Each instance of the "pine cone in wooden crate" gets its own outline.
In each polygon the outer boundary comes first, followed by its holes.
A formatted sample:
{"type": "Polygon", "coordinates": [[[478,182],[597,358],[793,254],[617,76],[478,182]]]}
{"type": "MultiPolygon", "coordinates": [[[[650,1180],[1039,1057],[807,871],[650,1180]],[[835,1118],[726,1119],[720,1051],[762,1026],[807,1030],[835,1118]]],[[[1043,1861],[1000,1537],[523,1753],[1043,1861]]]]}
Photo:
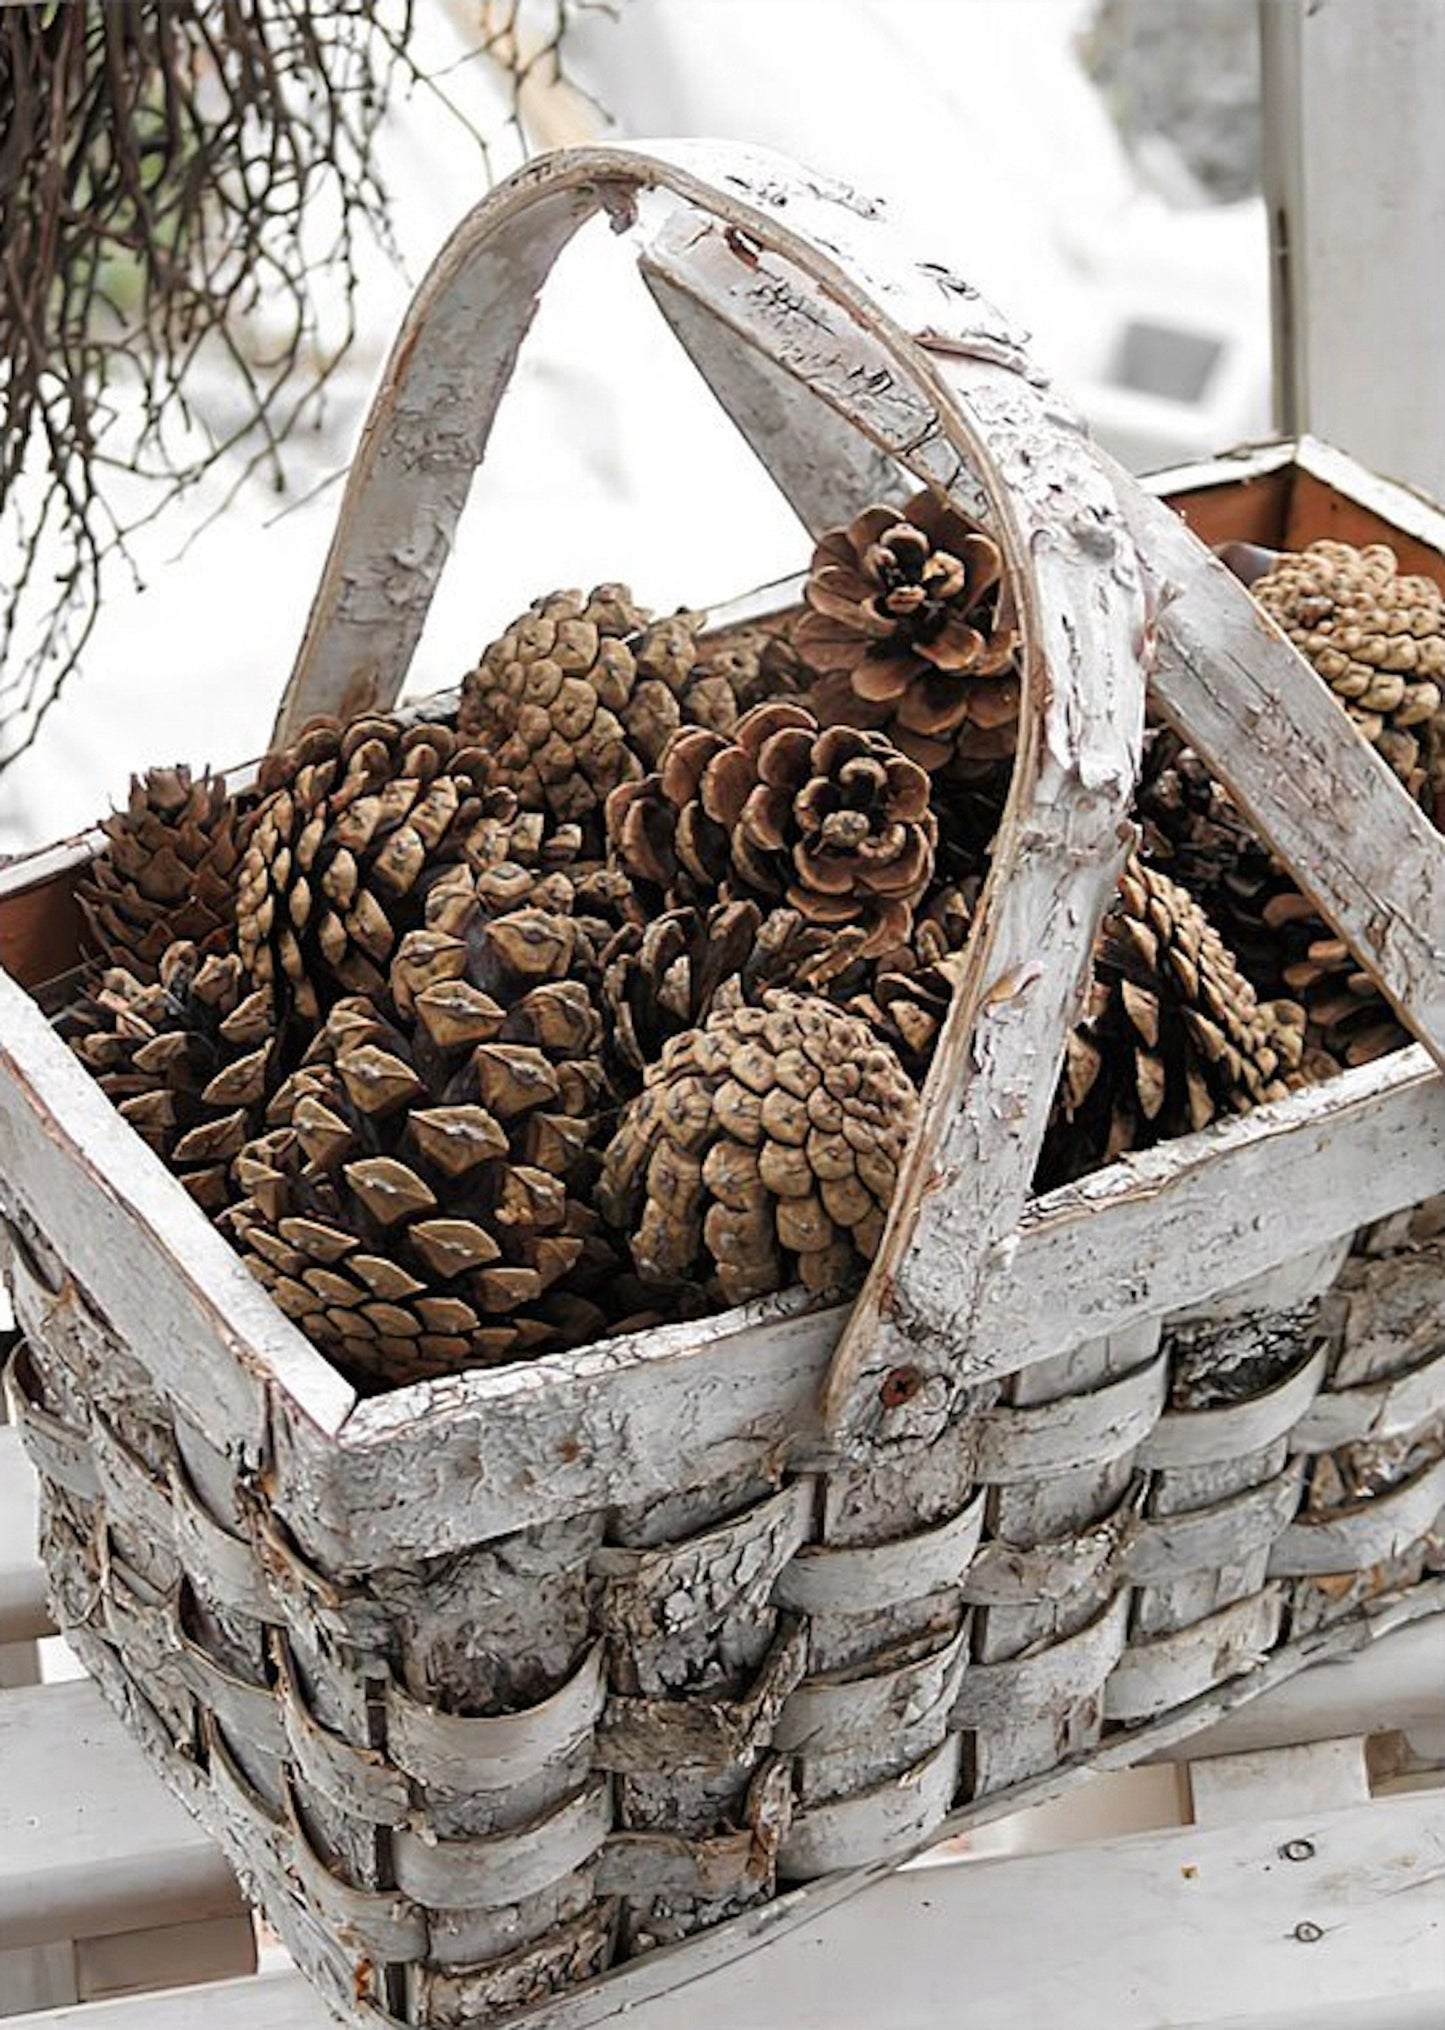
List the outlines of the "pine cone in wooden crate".
{"type": "Polygon", "coordinates": [[[778,991],[761,1006],[725,1010],[667,1043],[640,1096],[626,1107],[606,1152],[600,1203],[617,1232],[630,1236],[633,1259],[643,1277],[701,1282],[723,1303],[742,1302],[799,1281],[812,1292],[838,1291],[852,1283],[876,1250],[917,1110],[916,1091],[893,1053],[860,1021],[820,998],[778,991]]]}
{"type": "Polygon", "coordinates": [[[261,1125],[266,1100],[276,1081],[276,1055],[269,994],[248,990],[240,960],[235,954],[202,956],[194,944],[175,941],[160,957],[156,981],[146,982],[120,967],[107,970],[100,984],[64,1014],[56,1026],[126,1120],[167,1163],[206,1212],[218,1213],[233,1196],[228,1179],[230,1163],[261,1125]]]}
{"type": "Polygon", "coordinates": [[[1205,1127],[1213,1120],[1286,1095],[1301,1078],[1304,1055],[1304,1012],[1288,1001],[1261,1002],[1203,910],[1182,887],[1135,856],[1121,879],[1119,894],[1101,928],[1084,1016],[1072,1031],[1036,1182],[1041,1190],[1072,1180],[1126,1152],[1205,1127]]]}
{"type": "Polygon", "coordinates": [[[1377,749],[1413,795],[1422,801],[1427,787],[1425,728],[1440,728],[1445,709],[1445,593],[1427,577],[1399,573],[1395,551],[1382,542],[1362,548],[1340,541],[1319,540],[1300,552],[1283,553],[1251,586],[1251,592],[1325,681],[1363,735],[1377,749]]]}
{"type": "Polygon", "coordinates": [[[153,768],[132,779],[127,806],[101,823],[105,844],[77,882],[76,892],[93,952],[108,965],[123,967],[142,984],[156,981],[163,953],[175,940],[189,941],[203,954],[224,950],[230,942],[235,911],[235,880],[241,857],[242,816],[222,777],[205,772],[196,777],[182,765],[153,768]]]}
{"type": "Polygon", "coordinates": [[[1013,754],[1021,692],[1014,658],[1018,640],[1013,602],[1004,584],[1001,552],[994,540],[941,498],[923,491],[901,508],[871,506],[846,527],[825,534],[814,552],[805,594],[809,610],[793,632],[795,647],[817,676],[809,696],[823,720],[885,730],[903,751],[927,769],[943,767],[959,751],[981,761],[1013,754]]]}
{"type": "Polygon", "coordinates": [[[1149,732],[1137,803],[1146,858],[1178,880],[1201,903],[1261,997],[1288,996],[1303,1005],[1314,1075],[1322,1076],[1337,1065],[1366,1063],[1411,1041],[1381,992],[1301,891],[1285,867],[1258,838],[1199,756],[1168,729],[1158,728],[1149,732]]]}
{"type": "Polygon", "coordinates": [[[796,660],[778,631],[735,630],[710,648],[697,641],[704,617],[684,611],[654,622],[623,585],[596,586],[590,594],[561,590],[541,597],[488,649],[464,683],[458,721],[462,735],[486,746],[525,808],[550,810],[566,821],[586,821],[618,784],[637,780],[657,764],[668,738],[686,724],[732,733],[742,712],[763,697],[796,688],[796,660]]]}
{"type": "Polygon", "coordinates": [[[260,802],[251,823],[236,890],[237,948],[253,983],[275,990],[284,1011],[313,1022],[340,995],[381,991],[388,963],[404,931],[420,922],[427,884],[441,864],[461,858],[469,832],[488,814],[508,815],[515,801],[491,785],[489,761],[478,749],[463,747],[449,728],[435,724],[408,725],[394,715],[366,715],[347,724],[324,718],[307,727],[292,747],[265,760],[259,779],[260,802]]]}
{"type": "Polygon", "coordinates": [[[907,940],[914,906],[929,885],[937,838],[927,775],[880,734],[843,726],[822,729],[808,708],[787,700],[760,705],[743,717],[732,737],[686,727],[668,742],[656,772],[613,791],[607,806],[608,835],[617,863],[643,887],[673,904],[723,895],[785,902],[816,924],[839,929],[860,924],[866,932],[864,953],[877,953],[907,940]]]}
{"type": "Polygon", "coordinates": [[[346,998],[333,1007],[303,1062],[271,1102],[269,1131],[243,1151],[236,1170],[247,1197],[228,1216],[228,1228],[277,1303],[362,1386],[383,1386],[584,1342],[602,1330],[605,1313],[579,1293],[588,1280],[613,1264],[588,1205],[605,1090],[598,1017],[575,970],[585,933],[563,910],[530,904],[490,913],[486,872],[475,877],[469,904],[461,869],[431,893],[431,922],[402,936],[390,966],[387,995],[346,998]]]}

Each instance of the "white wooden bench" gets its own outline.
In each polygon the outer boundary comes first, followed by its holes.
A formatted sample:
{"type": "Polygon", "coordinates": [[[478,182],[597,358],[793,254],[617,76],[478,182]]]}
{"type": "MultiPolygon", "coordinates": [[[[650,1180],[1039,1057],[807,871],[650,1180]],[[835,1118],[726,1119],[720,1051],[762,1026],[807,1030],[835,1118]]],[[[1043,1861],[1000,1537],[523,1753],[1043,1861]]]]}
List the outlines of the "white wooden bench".
{"type": "MultiPolygon", "coordinates": [[[[1362,1739],[1214,1759],[1194,1774],[1195,1823],[1094,1842],[914,1866],[748,1956],[628,2012],[629,2030],[819,2030],[933,2030],[965,2020],[988,2030],[1438,2030],[1445,2017],[1445,1882],[1441,1868],[1441,1788],[1369,1793],[1362,1739]]],[[[272,1970],[253,1979],[22,2018],[14,2030],[322,2030],[331,2019],[297,1974],[272,1970]]],[[[1102,1784],[1136,1784],[1138,1772],[1102,1784]]]]}
{"type": "Polygon", "coordinates": [[[36,1641],[53,1632],[35,1548],[36,1487],[13,1426],[0,1426],[0,1960],[0,2017],[94,1998],[251,1972],[255,1965],[254,1928],[228,1866],[181,1806],[168,1795],[88,1679],[40,1684],[36,1641]]]}

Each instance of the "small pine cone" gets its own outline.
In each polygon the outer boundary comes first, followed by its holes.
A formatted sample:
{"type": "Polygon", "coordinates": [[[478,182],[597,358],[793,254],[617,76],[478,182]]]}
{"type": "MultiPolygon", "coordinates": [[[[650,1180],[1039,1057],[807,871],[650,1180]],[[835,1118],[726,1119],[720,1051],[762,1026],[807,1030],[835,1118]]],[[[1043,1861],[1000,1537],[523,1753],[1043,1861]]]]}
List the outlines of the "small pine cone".
{"type": "Polygon", "coordinates": [[[122,967],[143,984],[156,981],[162,954],[173,941],[189,941],[203,954],[225,950],[230,940],[234,918],[234,882],[241,855],[242,819],[222,777],[205,772],[196,778],[184,765],[152,769],[132,781],[127,806],[101,823],[106,843],[77,883],[77,898],[87,927],[89,948],[108,965],[122,967]]]}
{"type": "Polygon", "coordinates": [[[462,748],[449,728],[375,714],[346,724],[321,718],[306,728],[291,748],[263,762],[258,788],[263,796],[250,825],[236,893],[237,947],[251,981],[279,994],[285,1010],[312,1022],[343,993],[377,993],[400,935],[420,919],[426,887],[440,865],[462,858],[469,835],[487,816],[515,809],[509,794],[489,788],[489,762],[477,749],[462,748]]]}
{"type": "Polygon", "coordinates": [[[1039,1166],[1038,1189],[1051,1189],[1127,1152],[1205,1127],[1213,1120],[1283,1096],[1302,1080],[1305,1053],[1304,1012],[1292,1002],[1260,1002],[1212,924],[1184,889],[1136,857],[1125,868],[1117,901],[1104,920],[1095,954],[1093,980],[1084,1015],[1067,1041],[1065,1064],[1039,1166]]]}
{"type": "Polygon", "coordinates": [[[640,778],[684,719],[682,703],[695,663],[699,617],[683,613],[652,623],[624,585],[602,585],[586,596],[577,591],[557,591],[538,600],[486,652],[464,682],[458,720],[462,736],[480,742],[493,754],[500,777],[514,789],[524,809],[549,810],[562,821],[585,821],[617,784],[640,778]]]}
{"type": "Polygon", "coordinates": [[[924,491],[900,509],[872,506],[846,527],[824,535],[814,552],[805,594],[809,610],[793,633],[795,648],[818,677],[808,696],[824,721],[884,730],[905,753],[931,771],[960,755],[981,762],[1013,755],[1021,693],[1015,659],[1018,637],[1013,601],[1003,582],[1002,556],[994,540],[939,497],[924,491]]]}
{"type": "Polygon", "coordinates": [[[866,954],[907,941],[915,905],[930,881],[937,838],[927,775],[880,734],[843,726],[824,729],[804,706],[783,700],[754,708],[741,720],[733,737],[687,728],[670,740],[656,774],[614,790],[607,807],[609,840],[619,865],[638,882],[678,903],[718,894],[785,902],[814,923],[837,928],[861,924],[867,932],[866,954]]]}
{"type": "Polygon", "coordinates": [[[248,990],[240,961],[234,954],[201,956],[194,944],[176,941],[161,957],[155,982],[145,983],[120,967],[106,971],[99,987],[59,1019],[57,1026],[121,1114],[168,1165],[207,1213],[217,1214],[230,1201],[229,1166],[244,1144],[261,1129],[266,1101],[278,1078],[269,995],[248,990]]]}
{"type": "Polygon", "coordinates": [[[245,1197],[228,1221],[247,1262],[286,1312],[362,1387],[381,1387],[587,1342],[605,1328],[606,1312],[587,1292],[617,1268],[587,1201],[595,1184],[605,1091],[600,1024],[588,988],[572,975],[587,947],[587,932],[566,910],[565,874],[534,869],[524,893],[521,865],[492,858],[480,870],[448,869],[427,895],[427,921],[399,939],[383,995],[350,997],[335,1004],[299,1067],[270,1103],[267,1132],[245,1151],[236,1169],[245,1197]]]}
{"type": "Polygon", "coordinates": [[[758,704],[800,694],[806,674],[781,625],[732,629],[698,642],[698,657],[680,701],[682,722],[732,736],[742,716],[758,704]]]}
{"type": "Polygon", "coordinates": [[[778,991],[761,1006],[726,1010],[668,1043],[639,1096],[624,1111],[606,1153],[599,1197],[605,1217],[630,1237],[633,1260],[643,1278],[701,1282],[723,1303],[747,1302],[799,1279],[810,1292],[837,1291],[851,1285],[877,1248],[917,1111],[917,1094],[892,1052],[862,1023],[820,998],[778,991]]]}
{"type": "Polygon", "coordinates": [[[1326,683],[1360,729],[1417,799],[1426,793],[1424,731],[1445,717],[1445,593],[1429,578],[1399,573],[1397,556],[1387,544],[1362,547],[1324,539],[1297,553],[1283,553],[1249,588],[1326,683]]]}

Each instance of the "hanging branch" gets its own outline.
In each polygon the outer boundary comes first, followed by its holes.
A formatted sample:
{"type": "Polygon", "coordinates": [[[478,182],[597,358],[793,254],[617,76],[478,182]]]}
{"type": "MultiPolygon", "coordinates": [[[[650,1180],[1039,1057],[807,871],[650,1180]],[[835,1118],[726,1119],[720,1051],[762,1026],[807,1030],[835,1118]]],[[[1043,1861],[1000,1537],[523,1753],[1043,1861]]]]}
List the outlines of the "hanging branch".
{"type": "MultiPolygon", "coordinates": [[[[77,668],[116,570],[134,569],[129,539],[226,459],[243,475],[264,466],[279,488],[288,433],[318,414],[325,387],[353,340],[358,229],[387,244],[386,197],[374,159],[378,123],[399,87],[421,84],[446,97],[408,55],[414,0],[159,0],[143,6],[51,3],[0,8],[0,525],[7,559],[0,577],[0,772],[34,741],[45,715],[77,668]],[[206,427],[194,404],[195,368],[204,358],[224,362],[231,419],[220,433],[206,427]],[[326,272],[324,320],[313,284],[326,272]]],[[[509,48],[478,21],[477,50],[506,67],[509,48]]],[[[553,0],[559,48],[567,0],[553,0]]]]}

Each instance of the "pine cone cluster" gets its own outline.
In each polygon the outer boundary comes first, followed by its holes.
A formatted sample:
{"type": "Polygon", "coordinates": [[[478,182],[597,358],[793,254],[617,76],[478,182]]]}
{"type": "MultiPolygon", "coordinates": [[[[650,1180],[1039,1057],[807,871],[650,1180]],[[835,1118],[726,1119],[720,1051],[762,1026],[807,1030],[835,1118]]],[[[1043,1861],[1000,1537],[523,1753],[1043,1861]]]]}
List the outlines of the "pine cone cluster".
{"type": "MultiPolygon", "coordinates": [[[[818,545],[802,616],[711,637],[689,612],[654,622],[620,585],[539,598],[467,677],[456,724],[384,714],[312,723],[239,799],[217,778],[166,768],[136,782],[78,893],[100,966],[58,1024],[112,1101],[226,1232],[278,1304],[358,1386],[369,1390],[550,1351],[800,1283],[815,1294],[851,1288],[876,1251],[940,1033],[965,970],[964,951],[1010,785],[1019,700],[1014,609],[993,539],[929,494],[898,508],[871,508],[818,545]]],[[[1142,838],[1099,935],[1086,1002],[1068,1045],[1036,1181],[1040,1189],[1284,1094],[1332,1065],[1392,1046],[1401,1034],[1375,989],[1186,745],[1154,729],[1138,801],[1142,838]]],[[[1261,596],[1417,794],[1445,785],[1437,596],[1372,553],[1323,544],[1264,573],[1261,596]]]]}

